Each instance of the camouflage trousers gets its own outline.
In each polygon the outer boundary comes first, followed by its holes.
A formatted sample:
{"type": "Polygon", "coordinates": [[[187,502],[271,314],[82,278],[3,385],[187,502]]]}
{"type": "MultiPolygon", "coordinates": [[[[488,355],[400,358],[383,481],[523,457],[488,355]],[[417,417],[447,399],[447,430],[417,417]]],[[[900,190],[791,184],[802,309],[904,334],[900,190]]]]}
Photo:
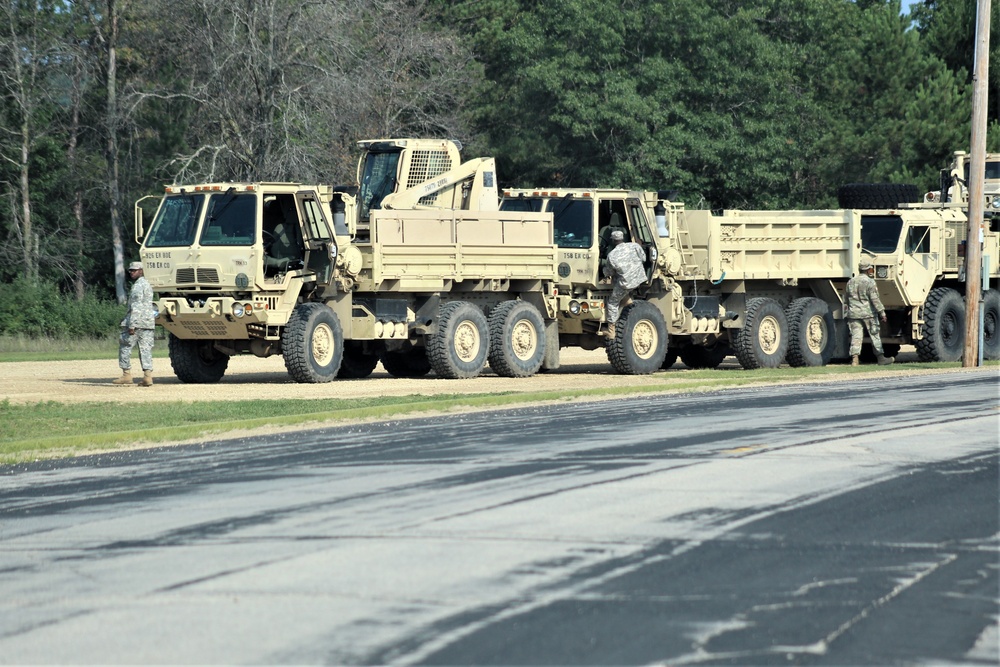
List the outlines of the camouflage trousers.
{"type": "Polygon", "coordinates": [[[129,334],[127,329],[123,329],[120,337],[119,352],[119,365],[122,370],[129,370],[131,366],[131,358],[132,348],[138,345],[141,367],[145,371],[152,371],[152,353],[154,341],[154,329],[135,329],[135,334],[129,334]]]}
{"type": "Polygon", "coordinates": [[[878,318],[873,317],[862,319],[848,319],[847,323],[851,338],[849,354],[852,356],[859,355],[861,350],[864,333],[864,329],[867,329],[870,340],[875,353],[881,357],[883,354],[883,349],[880,337],[880,324],[878,318]]]}
{"type": "Polygon", "coordinates": [[[620,311],[620,304],[628,297],[632,290],[628,289],[621,285],[616,280],[611,294],[606,300],[605,309],[606,307],[606,321],[610,324],[616,323],[619,317],[620,311]]]}

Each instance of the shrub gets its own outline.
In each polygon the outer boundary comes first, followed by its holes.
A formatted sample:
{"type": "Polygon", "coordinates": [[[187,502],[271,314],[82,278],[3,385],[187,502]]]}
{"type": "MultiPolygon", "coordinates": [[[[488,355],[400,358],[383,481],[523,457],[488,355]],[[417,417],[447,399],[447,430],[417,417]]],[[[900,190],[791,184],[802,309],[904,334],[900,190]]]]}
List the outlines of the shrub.
{"type": "Polygon", "coordinates": [[[48,282],[33,282],[23,278],[17,278],[13,282],[0,284],[0,335],[36,337],[69,338],[101,338],[116,333],[125,310],[114,301],[102,299],[90,294],[78,302],[73,296],[62,294],[56,284],[48,282]]]}

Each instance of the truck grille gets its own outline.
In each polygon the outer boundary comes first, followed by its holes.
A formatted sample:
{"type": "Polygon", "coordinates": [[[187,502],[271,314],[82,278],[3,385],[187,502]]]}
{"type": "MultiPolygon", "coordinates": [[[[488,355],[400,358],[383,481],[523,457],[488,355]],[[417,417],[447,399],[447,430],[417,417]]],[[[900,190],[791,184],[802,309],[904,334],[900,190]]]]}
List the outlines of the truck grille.
{"type": "Polygon", "coordinates": [[[196,336],[200,337],[204,336],[225,337],[227,333],[226,323],[205,321],[182,321],[181,323],[184,329],[196,336]]]}
{"type": "Polygon", "coordinates": [[[176,272],[176,280],[177,284],[192,284],[196,283],[219,284],[220,281],[218,271],[213,268],[201,268],[188,267],[184,268],[178,268],[176,272]]]}

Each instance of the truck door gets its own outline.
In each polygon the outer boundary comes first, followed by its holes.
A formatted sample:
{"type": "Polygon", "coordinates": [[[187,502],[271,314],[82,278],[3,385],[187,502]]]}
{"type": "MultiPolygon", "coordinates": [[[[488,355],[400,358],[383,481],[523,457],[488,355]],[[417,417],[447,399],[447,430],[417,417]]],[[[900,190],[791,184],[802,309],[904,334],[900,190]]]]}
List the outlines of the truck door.
{"type": "Polygon", "coordinates": [[[900,271],[902,275],[902,290],[908,303],[915,303],[928,293],[941,271],[943,264],[943,255],[941,251],[941,231],[938,226],[926,224],[910,224],[905,228],[903,254],[900,264],[900,271]]]}
{"type": "Polygon", "coordinates": [[[302,223],[303,239],[305,249],[304,266],[315,273],[317,284],[329,285],[338,250],[327,219],[317,193],[310,191],[301,191],[296,194],[296,201],[302,223]]]}
{"type": "Polygon", "coordinates": [[[644,267],[646,271],[647,285],[651,278],[656,264],[658,252],[654,232],[646,218],[642,203],[637,199],[629,198],[627,202],[628,213],[632,232],[632,240],[642,246],[645,252],[644,267]]]}

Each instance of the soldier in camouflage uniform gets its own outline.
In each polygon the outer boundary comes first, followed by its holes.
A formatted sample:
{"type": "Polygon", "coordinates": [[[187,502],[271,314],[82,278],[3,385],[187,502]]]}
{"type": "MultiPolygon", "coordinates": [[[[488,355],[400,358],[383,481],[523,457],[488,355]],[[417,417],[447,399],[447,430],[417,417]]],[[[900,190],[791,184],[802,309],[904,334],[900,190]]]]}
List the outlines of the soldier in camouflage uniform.
{"type": "Polygon", "coordinates": [[[873,349],[876,353],[880,366],[894,363],[894,357],[885,357],[881,341],[879,320],[884,324],[887,320],[884,307],[879,298],[876,284],[873,278],[875,268],[866,260],[862,260],[859,265],[859,274],[848,282],[846,290],[846,318],[851,338],[850,352],[853,367],[859,365],[859,357],[865,328],[867,329],[873,349]]]}
{"type": "Polygon", "coordinates": [[[121,324],[122,329],[119,350],[119,365],[123,372],[123,376],[113,381],[114,385],[133,385],[130,369],[132,348],[138,345],[141,366],[145,375],[138,386],[152,386],[152,352],[154,339],[155,317],[152,301],[153,293],[149,282],[145,279],[141,262],[132,262],[128,268],[130,278],[134,281],[129,295],[126,315],[121,324]]]}
{"type": "Polygon", "coordinates": [[[608,254],[605,270],[607,277],[613,281],[613,287],[612,294],[606,299],[606,313],[608,328],[605,335],[609,338],[615,337],[615,324],[619,317],[620,306],[622,302],[628,299],[630,292],[646,280],[646,274],[643,264],[645,257],[644,249],[637,243],[624,241],[624,234],[622,230],[615,230],[611,233],[612,249],[608,254]]]}

